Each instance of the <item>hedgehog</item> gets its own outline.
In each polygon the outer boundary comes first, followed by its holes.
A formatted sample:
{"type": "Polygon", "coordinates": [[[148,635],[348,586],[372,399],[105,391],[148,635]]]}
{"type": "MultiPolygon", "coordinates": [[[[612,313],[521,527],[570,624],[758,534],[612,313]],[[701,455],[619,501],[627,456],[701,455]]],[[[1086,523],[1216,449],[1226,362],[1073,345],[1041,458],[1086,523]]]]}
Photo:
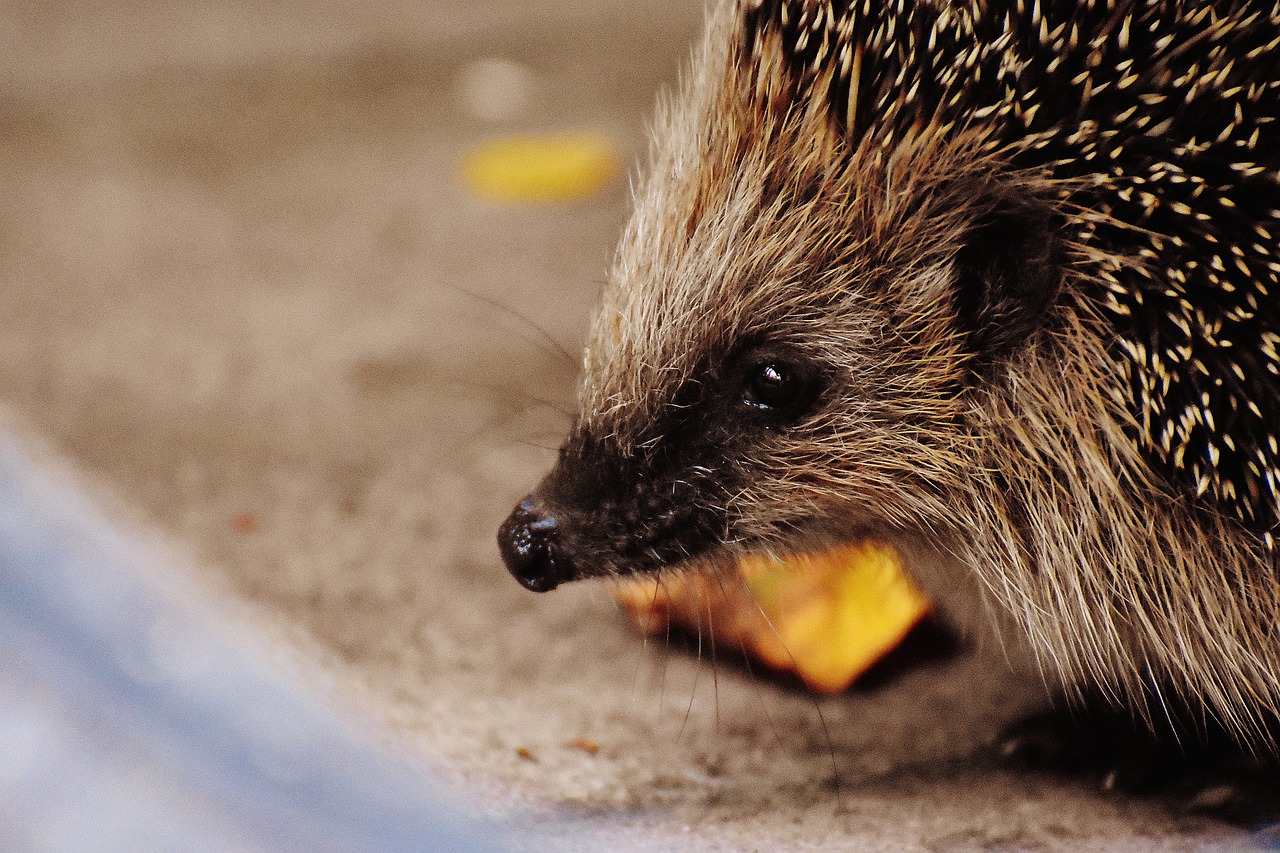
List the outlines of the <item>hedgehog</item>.
{"type": "Polygon", "coordinates": [[[1099,694],[1143,717],[1159,717],[1175,698],[1255,750],[1275,753],[1274,718],[1280,707],[1280,436],[1280,7],[1254,0],[716,0],[700,50],[676,97],[660,104],[651,157],[585,349],[579,411],[550,474],[512,512],[497,537],[506,566],[527,589],[544,592],[572,579],[723,567],[745,553],[789,554],[874,536],[899,544],[942,613],[960,620],[988,620],[1021,643],[1067,695],[1099,694]]]}

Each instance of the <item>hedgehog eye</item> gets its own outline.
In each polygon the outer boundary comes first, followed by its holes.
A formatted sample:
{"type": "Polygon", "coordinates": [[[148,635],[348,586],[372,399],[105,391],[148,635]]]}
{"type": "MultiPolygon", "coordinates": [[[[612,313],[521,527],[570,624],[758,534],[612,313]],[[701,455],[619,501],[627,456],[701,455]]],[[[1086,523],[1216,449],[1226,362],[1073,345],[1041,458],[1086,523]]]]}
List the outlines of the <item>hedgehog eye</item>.
{"type": "Polygon", "coordinates": [[[740,376],[740,403],[754,413],[767,416],[772,420],[793,420],[805,413],[817,395],[815,371],[801,361],[770,355],[746,360],[740,376]]]}
{"type": "Polygon", "coordinates": [[[745,377],[742,398],[744,404],[758,410],[782,410],[792,405],[800,395],[801,384],[793,369],[787,364],[780,362],[767,362],[753,367],[745,377]]]}
{"type": "Polygon", "coordinates": [[[810,410],[821,394],[825,372],[820,365],[790,346],[766,343],[742,349],[729,362],[724,376],[727,382],[725,387],[727,402],[752,421],[774,427],[795,423],[810,410]]]}

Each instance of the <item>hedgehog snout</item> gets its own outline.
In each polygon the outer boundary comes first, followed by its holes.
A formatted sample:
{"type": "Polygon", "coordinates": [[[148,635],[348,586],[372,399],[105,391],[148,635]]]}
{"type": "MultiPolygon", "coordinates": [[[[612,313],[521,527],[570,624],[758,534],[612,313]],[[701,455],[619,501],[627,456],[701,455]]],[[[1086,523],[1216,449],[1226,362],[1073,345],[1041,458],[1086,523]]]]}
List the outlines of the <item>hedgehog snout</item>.
{"type": "Polygon", "coordinates": [[[534,592],[547,592],[577,576],[572,560],[564,547],[562,525],[555,515],[542,507],[534,496],[530,495],[521,500],[499,529],[497,538],[500,551],[507,568],[521,585],[534,592]]]}

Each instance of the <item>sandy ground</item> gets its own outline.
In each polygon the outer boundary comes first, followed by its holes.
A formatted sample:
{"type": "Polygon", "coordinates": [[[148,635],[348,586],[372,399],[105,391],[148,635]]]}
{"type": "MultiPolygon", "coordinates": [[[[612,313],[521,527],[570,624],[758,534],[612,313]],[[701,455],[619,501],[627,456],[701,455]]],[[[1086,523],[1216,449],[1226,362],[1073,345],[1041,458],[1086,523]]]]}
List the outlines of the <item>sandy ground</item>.
{"type": "Polygon", "coordinates": [[[572,400],[576,364],[546,340],[575,351],[628,206],[625,177],[588,202],[513,208],[475,199],[456,178],[459,159],[482,139],[524,130],[590,129],[610,135],[630,161],[644,149],[644,122],[659,89],[673,80],[701,25],[698,2],[567,0],[553,4],[298,0],[96,4],[68,2],[0,6],[0,400],[31,435],[54,446],[129,523],[173,539],[198,568],[196,582],[257,612],[266,656],[275,644],[300,650],[325,673],[330,693],[470,792],[475,808],[522,822],[548,849],[597,844],[618,849],[1181,850],[1242,844],[1233,830],[1064,784],[1003,773],[969,756],[1036,691],[1003,675],[996,655],[914,667],[886,683],[821,700],[638,638],[615,609],[606,586],[582,585],[539,597],[520,590],[499,565],[492,531],[550,460],[572,400]],[[524,111],[495,122],[477,117],[460,90],[474,61],[498,57],[521,63],[533,76],[524,111]],[[601,744],[594,756],[569,745],[579,736],[601,744]]]}

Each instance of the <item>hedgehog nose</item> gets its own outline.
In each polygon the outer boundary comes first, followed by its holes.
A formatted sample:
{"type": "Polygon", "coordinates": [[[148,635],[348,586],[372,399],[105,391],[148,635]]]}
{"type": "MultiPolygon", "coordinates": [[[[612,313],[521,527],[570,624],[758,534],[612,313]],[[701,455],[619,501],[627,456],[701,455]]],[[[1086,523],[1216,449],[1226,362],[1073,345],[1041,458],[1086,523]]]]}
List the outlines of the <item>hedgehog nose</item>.
{"type": "Polygon", "coordinates": [[[559,540],[559,525],[555,517],[540,511],[533,496],[528,496],[521,501],[500,528],[498,534],[499,549],[509,571],[525,588],[537,592],[546,592],[573,578],[571,563],[559,540]]]}

